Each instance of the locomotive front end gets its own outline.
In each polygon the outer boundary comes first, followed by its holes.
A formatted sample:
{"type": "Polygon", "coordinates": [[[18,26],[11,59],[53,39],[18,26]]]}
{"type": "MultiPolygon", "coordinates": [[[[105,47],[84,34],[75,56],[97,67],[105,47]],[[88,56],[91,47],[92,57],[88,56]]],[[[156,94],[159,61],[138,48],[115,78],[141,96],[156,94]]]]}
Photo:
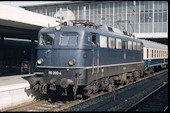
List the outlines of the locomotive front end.
{"type": "Polygon", "coordinates": [[[81,42],[81,35],[80,31],[72,30],[74,29],[69,29],[69,27],[63,26],[63,28],[57,26],[57,27],[48,28],[44,28],[40,30],[39,35],[39,44],[37,48],[37,59],[36,66],[37,72],[44,72],[40,74],[39,74],[29,79],[30,83],[33,88],[34,89],[38,90],[43,94],[47,94],[49,88],[49,90],[51,90],[59,92],[66,94],[65,91],[67,92],[66,90],[71,87],[71,92],[72,90],[75,94],[79,85],[81,85],[85,84],[85,77],[82,75],[85,75],[85,71],[82,67],[83,67],[84,63],[82,59],[84,54],[84,50],[80,49],[79,42],[81,42]]]}

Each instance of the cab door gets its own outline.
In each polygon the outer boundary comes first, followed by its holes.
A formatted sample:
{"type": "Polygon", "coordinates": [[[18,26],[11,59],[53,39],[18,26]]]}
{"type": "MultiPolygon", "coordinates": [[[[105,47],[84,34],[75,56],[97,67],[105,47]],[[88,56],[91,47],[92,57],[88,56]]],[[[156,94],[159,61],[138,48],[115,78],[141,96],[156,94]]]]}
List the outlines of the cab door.
{"type": "Polygon", "coordinates": [[[52,50],[53,47],[55,35],[54,33],[42,33],[41,35],[40,33],[39,43],[39,47],[37,49],[37,53],[38,53],[37,55],[38,59],[42,59],[41,58],[43,59],[43,63],[39,65],[43,66],[41,65],[45,66],[49,66],[53,65],[51,63],[52,56],[52,52],[53,48],[52,50]]]}
{"type": "Polygon", "coordinates": [[[95,33],[91,33],[91,37],[92,51],[92,75],[94,75],[98,74],[99,70],[99,35],[95,33]]]}

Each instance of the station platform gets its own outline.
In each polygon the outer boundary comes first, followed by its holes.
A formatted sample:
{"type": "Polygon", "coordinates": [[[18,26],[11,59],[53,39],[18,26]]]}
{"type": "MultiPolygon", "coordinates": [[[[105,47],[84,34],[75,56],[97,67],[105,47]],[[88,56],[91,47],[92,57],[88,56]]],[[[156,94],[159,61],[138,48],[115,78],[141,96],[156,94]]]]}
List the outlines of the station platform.
{"type": "Polygon", "coordinates": [[[32,101],[34,100],[34,96],[32,95],[31,94],[30,85],[29,83],[25,78],[29,76],[33,76],[35,74],[25,74],[23,75],[17,75],[4,77],[0,77],[0,112],[3,109],[14,106],[27,102],[32,101]]]}

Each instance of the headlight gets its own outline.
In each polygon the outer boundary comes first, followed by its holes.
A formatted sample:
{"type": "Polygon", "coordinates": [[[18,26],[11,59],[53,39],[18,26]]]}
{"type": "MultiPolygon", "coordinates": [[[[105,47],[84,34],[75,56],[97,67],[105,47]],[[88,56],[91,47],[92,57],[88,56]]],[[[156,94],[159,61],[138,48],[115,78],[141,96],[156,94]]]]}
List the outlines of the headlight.
{"type": "Polygon", "coordinates": [[[38,64],[42,64],[43,63],[43,59],[41,58],[37,60],[37,62],[38,64]]]}
{"type": "Polygon", "coordinates": [[[70,59],[68,62],[69,66],[71,66],[75,65],[76,62],[75,59],[70,59]]]}

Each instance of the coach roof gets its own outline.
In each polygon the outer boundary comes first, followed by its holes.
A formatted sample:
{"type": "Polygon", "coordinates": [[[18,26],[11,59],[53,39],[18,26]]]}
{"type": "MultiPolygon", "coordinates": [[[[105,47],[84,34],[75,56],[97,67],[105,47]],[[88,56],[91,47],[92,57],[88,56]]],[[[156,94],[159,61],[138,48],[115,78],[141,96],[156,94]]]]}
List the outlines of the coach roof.
{"type": "Polygon", "coordinates": [[[168,46],[163,44],[151,41],[142,39],[137,39],[143,42],[143,46],[147,48],[151,48],[160,49],[167,50],[168,48],[168,46]]]}

